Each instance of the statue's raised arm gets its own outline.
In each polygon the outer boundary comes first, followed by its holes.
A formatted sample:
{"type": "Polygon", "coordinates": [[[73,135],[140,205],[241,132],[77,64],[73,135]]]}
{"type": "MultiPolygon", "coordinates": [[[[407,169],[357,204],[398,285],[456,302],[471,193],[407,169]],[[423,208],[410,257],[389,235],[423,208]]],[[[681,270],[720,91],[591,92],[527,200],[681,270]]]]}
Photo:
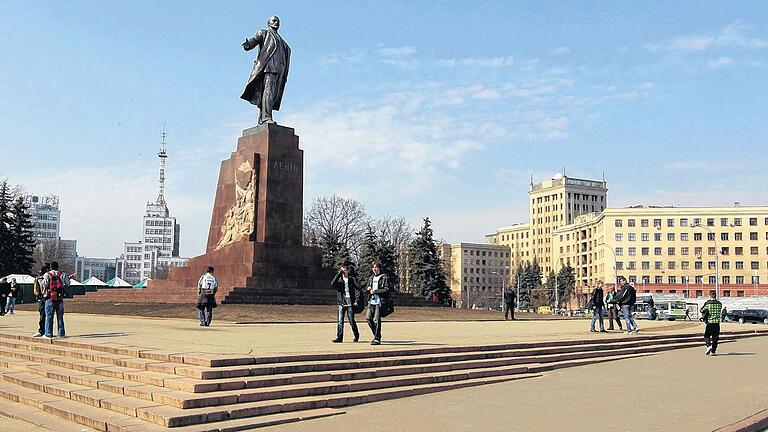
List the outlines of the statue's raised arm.
{"type": "Polygon", "coordinates": [[[267,22],[268,28],[258,30],[254,37],[246,38],[241,47],[246,51],[253,50],[256,46],[260,48],[247,84],[241,98],[260,108],[260,114],[258,124],[275,123],[272,117],[272,110],[279,110],[288,74],[290,59],[290,48],[278,33],[280,22],[278,16],[271,16],[267,22]]]}

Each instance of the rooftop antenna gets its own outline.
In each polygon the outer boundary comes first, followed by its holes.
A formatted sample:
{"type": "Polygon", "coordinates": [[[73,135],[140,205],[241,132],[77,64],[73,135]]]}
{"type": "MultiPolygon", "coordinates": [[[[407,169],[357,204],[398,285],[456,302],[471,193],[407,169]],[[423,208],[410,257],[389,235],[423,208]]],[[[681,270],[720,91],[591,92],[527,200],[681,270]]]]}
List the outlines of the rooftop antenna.
{"type": "Polygon", "coordinates": [[[158,157],[160,160],[159,187],[159,194],[156,203],[158,205],[166,205],[165,196],[164,198],[165,166],[167,157],[166,146],[166,140],[167,134],[166,129],[166,125],[164,122],[161,134],[161,147],[158,153],[158,157]]]}
{"type": "Polygon", "coordinates": [[[533,173],[531,173],[530,180],[530,185],[533,186],[534,184],[534,180],[533,173]]]}

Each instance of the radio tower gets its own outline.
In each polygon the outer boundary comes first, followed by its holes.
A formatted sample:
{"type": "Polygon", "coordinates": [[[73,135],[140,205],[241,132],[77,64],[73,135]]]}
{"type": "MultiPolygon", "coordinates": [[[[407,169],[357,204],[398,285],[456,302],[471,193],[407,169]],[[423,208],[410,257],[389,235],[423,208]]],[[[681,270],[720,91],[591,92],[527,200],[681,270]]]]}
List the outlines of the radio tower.
{"type": "Polygon", "coordinates": [[[159,188],[159,194],[157,200],[155,204],[165,206],[166,204],[164,195],[165,169],[165,165],[167,157],[166,148],[166,125],[164,122],[161,134],[161,148],[157,155],[160,159],[159,188]]]}

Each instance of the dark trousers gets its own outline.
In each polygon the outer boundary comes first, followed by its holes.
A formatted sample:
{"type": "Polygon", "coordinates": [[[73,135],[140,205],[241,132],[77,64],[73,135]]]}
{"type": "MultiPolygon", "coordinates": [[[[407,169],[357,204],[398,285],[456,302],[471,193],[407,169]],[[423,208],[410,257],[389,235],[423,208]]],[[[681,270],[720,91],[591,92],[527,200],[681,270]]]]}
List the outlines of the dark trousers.
{"type": "Polygon", "coordinates": [[[618,310],[618,308],[614,306],[608,309],[608,317],[609,325],[608,329],[610,330],[614,330],[613,321],[614,323],[614,319],[618,325],[619,330],[623,330],[622,326],[621,321],[619,317],[618,310]]]}
{"type": "Polygon", "coordinates": [[[381,305],[373,305],[369,304],[367,313],[366,320],[373,334],[374,340],[381,341],[381,320],[380,311],[381,305]]]}
{"type": "Polygon", "coordinates": [[[272,112],[278,89],[279,74],[275,73],[264,73],[263,80],[263,86],[261,106],[259,124],[266,123],[273,123],[272,112]]]}
{"type": "Polygon", "coordinates": [[[199,319],[201,323],[205,326],[210,326],[212,319],[212,305],[204,305],[199,308],[199,319]]]}
{"type": "Polygon", "coordinates": [[[45,333],[46,311],[45,313],[45,301],[43,300],[38,300],[39,323],[38,328],[38,332],[40,335],[44,335],[45,333]]]}
{"type": "Polygon", "coordinates": [[[6,306],[7,298],[6,296],[0,296],[0,315],[5,315],[5,310],[6,306]]]}
{"type": "Polygon", "coordinates": [[[505,319],[509,319],[510,314],[513,321],[515,319],[514,314],[514,303],[506,303],[505,315],[505,319]]]}
{"type": "Polygon", "coordinates": [[[354,313],[351,306],[346,306],[338,305],[337,324],[337,339],[342,340],[343,338],[344,323],[344,319],[345,313],[348,318],[349,323],[352,329],[355,339],[359,338],[359,332],[358,327],[355,320],[354,313]]]}
{"type": "Polygon", "coordinates": [[[720,332],[720,323],[707,323],[706,326],[704,336],[705,342],[707,347],[711,347],[711,352],[716,353],[718,345],[720,332]]]}

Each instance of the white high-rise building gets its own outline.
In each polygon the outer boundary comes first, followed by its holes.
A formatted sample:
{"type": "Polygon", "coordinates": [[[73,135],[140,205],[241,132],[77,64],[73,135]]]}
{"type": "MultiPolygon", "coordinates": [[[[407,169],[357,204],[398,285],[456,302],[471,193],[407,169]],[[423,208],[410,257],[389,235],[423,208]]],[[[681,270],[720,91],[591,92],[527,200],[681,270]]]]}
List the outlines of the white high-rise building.
{"type": "Polygon", "coordinates": [[[61,225],[60,227],[61,213],[59,206],[59,197],[52,195],[47,196],[31,195],[26,195],[22,197],[30,215],[34,225],[32,231],[34,238],[38,245],[42,242],[50,242],[54,243],[58,252],[58,257],[52,258],[57,260],[65,267],[74,269],[77,256],[77,240],[65,240],[60,238],[61,225]]]}
{"type": "Polygon", "coordinates": [[[160,160],[159,184],[159,192],[155,201],[147,203],[142,226],[142,240],[138,242],[126,242],[121,260],[123,264],[121,277],[128,282],[136,284],[143,279],[157,277],[156,272],[161,271],[158,267],[164,268],[186,266],[187,260],[179,257],[180,234],[180,226],[170,213],[164,196],[165,166],[167,155],[165,144],[166,133],[163,129],[161,147],[158,156],[160,160]]]}

